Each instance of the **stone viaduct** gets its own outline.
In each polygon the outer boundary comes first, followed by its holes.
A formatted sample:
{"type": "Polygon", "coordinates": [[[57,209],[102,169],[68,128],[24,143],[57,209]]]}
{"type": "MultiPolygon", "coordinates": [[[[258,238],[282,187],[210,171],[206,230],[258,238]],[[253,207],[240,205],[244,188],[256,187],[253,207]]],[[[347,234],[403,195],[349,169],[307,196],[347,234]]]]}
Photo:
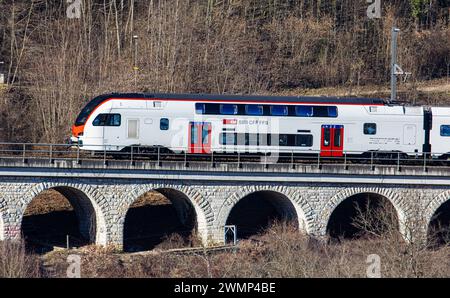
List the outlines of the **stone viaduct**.
{"type": "MultiPolygon", "coordinates": [[[[116,245],[122,248],[125,219],[130,205],[143,194],[153,189],[166,196],[172,203],[181,222],[186,221],[189,214],[195,214],[196,230],[205,244],[219,244],[224,242],[223,229],[231,212],[243,198],[255,193],[264,194],[283,217],[298,220],[299,229],[307,233],[318,237],[326,235],[328,223],[333,212],[343,201],[357,194],[374,194],[386,198],[395,209],[402,234],[408,238],[407,223],[418,220],[418,207],[422,210],[420,230],[426,232],[433,217],[443,205],[447,213],[450,194],[450,180],[446,169],[399,168],[384,166],[374,168],[330,165],[318,167],[313,166],[298,166],[294,168],[284,165],[277,165],[261,167],[253,165],[234,167],[226,164],[207,167],[201,164],[179,165],[150,165],[140,162],[119,166],[111,163],[107,165],[94,162],[81,164],[72,161],[58,160],[50,162],[39,162],[23,164],[12,161],[0,161],[0,239],[20,239],[23,215],[30,202],[41,192],[48,189],[55,189],[66,197],[74,208],[78,221],[80,233],[89,238],[91,242],[100,245],[116,245]]],[[[258,210],[258,203],[253,207],[258,210]]]]}

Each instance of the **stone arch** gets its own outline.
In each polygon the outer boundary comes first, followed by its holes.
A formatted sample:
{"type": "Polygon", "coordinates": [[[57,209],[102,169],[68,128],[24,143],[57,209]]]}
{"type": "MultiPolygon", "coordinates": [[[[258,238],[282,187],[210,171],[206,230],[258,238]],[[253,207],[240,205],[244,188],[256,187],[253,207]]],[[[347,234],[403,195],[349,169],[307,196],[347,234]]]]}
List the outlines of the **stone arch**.
{"type": "Polygon", "coordinates": [[[0,212],[0,241],[3,241],[5,239],[4,232],[3,216],[3,212],[0,212]]]}
{"type": "MultiPolygon", "coordinates": [[[[164,195],[169,199],[167,191],[174,190],[184,197],[189,202],[195,213],[196,227],[198,235],[204,244],[207,244],[209,237],[209,228],[214,221],[214,214],[211,206],[208,200],[206,199],[197,191],[193,187],[185,185],[181,185],[162,183],[156,183],[154,184],[142,184],[132,188],[120,210],[121,215],[119,217],[118,234],[121,235],[121,239],[123,239],[125,221],[126,215],[131,206],[139,197],[152,190],[158,191],[164,195]]],[[[174,207],[178,215],[182,220],[185,216],[182,211],[186,209],[181,205],[184,200],[176,200],[179,204],[175,203],[174,207]]]]}
{"type": "Polygon", "coordinates": [[[428,204],[425,209],[424,216],[425,227],[423,232],[428,236],[428,234],[431,228],[433,218],[438,210],[439,210],[441,206],[448,203],[450,200],[450,190],[448,190],[444,192],[433,198],[428,204]]]}
{"type": "Polygon", "coordinates": [[[4,226],[5,228],[4,221],[4,213],[5,213],[3,209],[5,208],[2,205],[3,202],[0,201],[0,241],[6,240],[5,239],[5,231],[4,226]]]}
{"type": "Polygon", "coordinates": [[[220,209],[216,223],[216,229],[219,229],[224,226],[234,206],[242,199],[254,193],[265,191],[267,191],[281,194],[291,203],[295,210],[295,215],[298,220],[298,228],[310,234],[313,230],[313,226],[314,220],[313,215],[314,213],[312,208],[308,202],[300,193],[300,191],[284,186],[277,186],[261,185],[246,185],[240,188],[229,196],[220,209]]]}
{"type": "Polygon", "coordinates": [[[53,189],[61,193],[70,203],[74,209],[78,219],[80,232],[94,243],[98,245],[106,245],[108,241],[108,233],[103,205],[107,204],[106,200],[100,192],[87,184],[81,184],[65,182],[47,182],[34,185],[21,199],[21,203],[22,207],[19,226],[23,225],[22,224],[23,217],[27,207],[35,197],[39,195],[42,191],[53,189]],[[92,220],[95,220],[94,227],[96,232],[92,234],[92,220]]]}
{"type": "Polygon", "coordinates": [[[444,192],[433,198],[426,207],[425,209],[425,213],[424,215],[427,226],[428,227],[434,215],[439,208],[450,199],[450,190],[448,190],[444,192]]]}
{"type": "Polygon", "coordinates": [[[398,225],[400,232],[405,239],[410,239],[410,234],[409,236],[406,227],[406,220],[410,217],[408,213],[407,215],[404,210],[407,210],[404,205],[405,203],[399,195],[390,189],[386,188],[370,187],[348,187],[339,192],[330,199],[327,203],[322,210],[320,217],[319,229],[318,230],[319,235],[324,236],[327,234],[327,226],[333,213],[340,204],[347,199],[359,194],[364,194],[366,193],[379,195],[387,199],[391,203],[395,210],[397,214],[398,221],[398,225]]]}

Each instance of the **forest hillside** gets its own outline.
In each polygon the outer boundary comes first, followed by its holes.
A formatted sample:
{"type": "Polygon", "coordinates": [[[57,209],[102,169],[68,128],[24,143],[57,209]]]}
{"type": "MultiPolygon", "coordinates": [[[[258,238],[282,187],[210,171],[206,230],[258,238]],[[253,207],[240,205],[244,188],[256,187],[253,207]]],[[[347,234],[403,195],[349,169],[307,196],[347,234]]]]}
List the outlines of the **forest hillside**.
{"type": "Polygon", "coordinates": [[[145,1],[123,0],[82,0],[80,17],[68,18],[68,2],[57,0],[0,0],[0,51],[1,71],[5,73],[7,84],[0,86],[0,142],[63,142],[70,136],[70,127],[81,108],[92,97],[102,93],[117,92],[171,92],[249,94],[312,94],[345,95],[358,93],[376,96],[388,92],[389,84],[391,27],[396,26],[402,30],[399,41],[399,61],[403,68],[413,74],[405,85],[402,100],[415,103],[420,101],[427,88],[438,92],[443,85],[444,94],[437,97],[427,97],[426,103],[438,104],[447,102],[450,67],[450,2],[446,0],[382,0],[381,18],[373,19],[367,17],[367,0],[151,0],[145,1]],[[430,80],[438,86],[427,87],[430,80]]]}

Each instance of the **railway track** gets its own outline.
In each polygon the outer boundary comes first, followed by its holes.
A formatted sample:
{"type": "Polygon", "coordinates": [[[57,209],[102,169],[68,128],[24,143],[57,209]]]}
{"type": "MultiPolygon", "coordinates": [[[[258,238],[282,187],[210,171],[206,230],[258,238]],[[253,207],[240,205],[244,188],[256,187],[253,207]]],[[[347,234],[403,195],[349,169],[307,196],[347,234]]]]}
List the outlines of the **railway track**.
{"type": "Polygon", "coordinates": [[[71,161],[80,164],[84,162],[101,162],[105,164],[111,162],[132,164],[138,162],[159,164],[166,163],[178,163],[186,165],[190,163],[202,163],[213,167],[219,164],[242,165],[242,164],[273,165],[281,164],[294,166],[315,165],[376,165],[409,166],[436,167],[446,167],[450,169],[450,161],[446,159],[429,158],[430,156],[422,156],[416,153],[412,158],[403,153],[380,154],[376,152],[362,154],[362,152],[351,152],[335,157],[322,157],[319,152],[314,152],[299,154],[292,152],[268,153],[221,153],[199,154],[156,152],[140,152],[137,147],[129,152],[96,152],[84,151],[66,144],[61,145],[53,144],[16,144],[0,143],[0,160],[9,161],[22,161],[25,165],[30,161],[35,160],[52,162],[57,161],[71,161]]]}

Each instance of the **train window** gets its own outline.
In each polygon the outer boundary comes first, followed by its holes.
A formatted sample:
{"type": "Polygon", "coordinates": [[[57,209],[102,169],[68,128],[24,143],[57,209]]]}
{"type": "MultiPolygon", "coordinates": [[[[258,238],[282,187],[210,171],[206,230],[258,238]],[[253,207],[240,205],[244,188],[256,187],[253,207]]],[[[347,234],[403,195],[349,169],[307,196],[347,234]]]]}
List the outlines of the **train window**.
{"type": "Polygon", "coordinates": [[[206,105],[203,103],[196,103],[195,105],[195,109],[197,114],[205,114],[206,112],[206,105]]]}
{"type": "Polygon", "coordinates": [[[119,114],[99,114],[94,120],[92,124],[94,125],[92,126],[120,126],[121,124],[121,115],[119,114]]]}
{"type": "Polygon", "coordinates": [[[220,104],[205,104],[205,114],[212,115],[220,115],[220,104]]]}
{"type": "Polygon", "coordinates": [[[121,115],[119,114],[110,114],[109,117],[108,125],[111,126],[120,126],[121,124],[121,115]]]}
{"type": "Polygon", "coordinates": [[[331,117],[336,118],[338,115],[337,107],[333,106],[329,106],[331,107],[328,107],[328,117],[331,117]]]}
{"type": "Polygon", "coordinates": [[[222,133],[220,138],[221,144],[222,145],[236,145],[236,134],[234,133],[222,133]]]}
{"type": "Polygon", "coordinates": [[[169,130],[169,119],[165,118],[161,118],[160,121],[160,130],[169,130]]]}
{"type": "Polygon", "coordinates": [[[202,144],[208,144],[209,142],[209,136],[210,132],[209,127],[208,125],[203,125],[202,128],[202,144]]]}
{"type": "Polygon", "coordinates": [[[246,134],[244,133],[240,133],[236,135],[236,144],[240,146],[246,145],[246,134]]]}
{"type": "Polygon", "coordinates": [[[301,147],[312,147],[313,145],[313,135],[297,135],[296,138],[296,146],[301,147]]]}
{"type": "Polygon", "coordinates": [[[313,107],[311,106],[295,106],[296,116],[303,117],[313,117],[313,107]]]}
{"type": "Polygon", "coordinates": [[[329,114],[328,107],[324,106],[315,106],[314,109],[314,117],[329,117],[329,114]]]}
{"type": "Polygon", "coordinates": [[[229,104],[221,104],[220,107],[220,114],[227,115],[237,115],[238,113],[238,107],[237,105],[229,104]]]}
{"type": "Polygon", "coordinates": [[[246,114],[249,115],[259,116],[263,115],[264,111],[263,106],[261,105],[246,105],[246,114]]]}
{"type": "Polygon", "coordinates": [[[296,147],[296,135],[292,134],[289,134],[288,137],[288,146],[294,147],[295,145],[296,147]]]}
{"type": "Polygon", "coordinates": [[[197,144],[198,136],[198,130],[197,125],[191,125],[191,144],[197,144]]]}
{"type": "Polygon", "coordinates": [[[228,133],[227,136],[227,144],[230,145],[238,145],[238,137],[237,133],[233,133],[233,134],[228,133]]]}
{"type": "Polygon", "coordinates": [[[339,129],[335,129],[334,134],[334,146],[337,147],[341,147],[341,137],[342,133],[340,132],[343,130],[339,129]]]}
{"type": "Polygon", "coordinates": [[[329,128],[324,128],[323,142],[323,146],[326,147],[330,146],[331,144],[331,129],[329,128]]]}
{"type": "Polygon", "coordinates": [[[259,136],[258,145],[263,146],[270,146],[270,134],[259,134],[259,136]]]}
{"type": "Polygon", "coordinates": [[[333,106],[314,106],[313,109],[313,116],[316,117],[329,117],[336,118],[337,116],[337,107],[333,106]]]}
{"type": "Polygon", "coordinates": [[[364,126],[364,134],[367,135],[376,135],[377,131],[377,127],[376,123],[365,123],[364,126]]]}
{"type": "Polygon", "coordinates": [[[280,116],[315,117],[329,117],[334,118],[338,117],[338,110],[336,106],[291,106],[289,107],[285,105],[267,105],[251,104],[247,105],[229,104],[203,103],[195,103],[195,110],[196,114],[219,115],[240,115],[263,116],[263,115],[280,116]]]}
{"type": "MultiPolygon", "coordinates": [[[[219,140],[221,145],[229,145],[252,146],[268,146],[275,145],[273,146],[292,147],[313,147],[313,135],[307,134],[298,135],[292,134],[274,134],[242,133],[235,133],[225,132],[220,134],[219,140]],[[272,140],[276,140],[273,143],[272,140]]],[[[195,141],[194,139],[191,141],[195,141]]]]}
{"type": "Polygon", "coordinates": [[[93,126],[105,126],[107,119],[108,114],[100,114],[94,119],[93,124],[93,126]]]}
{"type": "Polygon", "coordinates": [[[280,134],[279,137],[279,146],[286,146],[290,145],[288,143],[288,135],[284,134],[280,134]]]}
{"type": "Polygon", "coordinates": [[[244,135],[244,145],[247,146],[249,145],[249,135],[250,134],[246,133],[242,135],[244,135]]]}
{"type": "Polygon", "coordinates": [[[258,146],[259,144],[259,134],[253,133],[249,134],[248,135],[248,145],[253,146],[258,146]]]}
{"type": "Polygon", "coordinates": [[[440,130],[440,135],[446,137],[450,137],[450,125],[441,125],[440,130]]]}
{"type": "Polygon", "coordinates": [[[271,106],[271,115],[274,116],[287,116],[288,114],[288,107],[283,105],[273,105],[275,106],[271,106]]]}

